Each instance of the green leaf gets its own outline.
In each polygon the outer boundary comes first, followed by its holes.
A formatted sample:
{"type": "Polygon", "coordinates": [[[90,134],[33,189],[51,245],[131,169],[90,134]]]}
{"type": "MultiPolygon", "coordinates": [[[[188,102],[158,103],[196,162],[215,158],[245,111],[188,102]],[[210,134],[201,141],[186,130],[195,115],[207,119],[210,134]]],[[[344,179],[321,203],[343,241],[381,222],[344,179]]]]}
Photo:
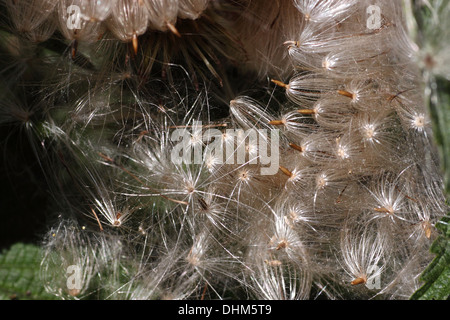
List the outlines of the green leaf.
{"type": "MultiPolygon", "coordinates": [[[[421,280],[425,283],[418,291],[414,293],[411,299],[431,300],[444,300],[449,298],[450,293],[450,213],[435,225],[441,233],[429,250],[437,255],[421,276],[421,280]]],[[[450,82],[443,79],[437,78],[433,85],[430,86],[431,90],[431,98],[428,102],[431,118],[433,125],[433,130],[436,142],[440,151],[442,169],[447,200],[450,199],[450,82]]]]}
{"type": "MultiPolygon", "coordinates": [[[[423,71],[426,89],[425,94],[425,102],[430,113],[435,141],[440,153],[441,166],[447,200],[450,200],[450,82],[441,72],[442,67],[438,65],[428,70],[426,65],[423,71]]],[[[436,64],[436,57],[446,55],[446,48],[450,15],[449,0],[431,0],[427,2],[412,0],[413,13],[409,15],[415,19],[417,28],[412,35],[424,57],[429,57],[430,61],[436,64]]],[[[412,295],[411,299],[432,300],[444,300],[450,297],[450,213],[435,225],[441,233],[431,246],[430,251],[435,254],[435,257],[420,277],[424,282],[423,286],[412,295]]]]}
{"type": "MultiPolygon", "coordinates": [[[[411,297],[412,299],[441,300],[449,299],[450,293],[450,214],[447,214],[436,226],[442,234],[434,242],[430,250],[436,257],[422,274],[421,279],[426,283],[411,297]]],[[[440,152],[441,161],[441,165],[444,181],[444,185],[447,199],[450,199],[450,82],[438,76],[430,86],[430,93],[429,107],[435,139],[440,152]]]]}
{"type": "Polygon", "coordinates": [[[46,293],[39,276],[40,265],[42,257],[42,249],[35,245],[18,243],[13,245],[7,250],[3,251],[0,255],[0,300],[20,299],[21,300],[43,300],[56,299],[53,295],[46,293]]]}
{"type": "Polygon", "coordinates": [[[425,283],[419,290],[415,292],[411,299],[416,300],[445,300],[449,298],[450,294],[450,214],[438,223],[437,227],[442,233],[434,242],[430,250],[431,252],[436,254],[436,256],[421,276],[421,280],[425,281],[425,283]]]}

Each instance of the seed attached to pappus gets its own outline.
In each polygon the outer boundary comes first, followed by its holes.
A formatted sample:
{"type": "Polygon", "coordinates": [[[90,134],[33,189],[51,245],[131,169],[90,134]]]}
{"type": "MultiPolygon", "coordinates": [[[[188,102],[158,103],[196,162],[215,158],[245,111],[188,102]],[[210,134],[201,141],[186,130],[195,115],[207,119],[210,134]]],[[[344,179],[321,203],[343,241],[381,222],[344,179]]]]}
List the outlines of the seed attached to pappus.
{"type": "Polygon", "coordinates": [[[272,82],[278,86],[288,89],[289,89],[289,84],[286,84],[281,81],[272,79],[271,82],[272,82]]]}
{"type": "Polygon", "coordinates": [[[268,123],[271,125],[275,125],[279,126],[280,125],[284,125],[286,124],[286,120],[284,119],[280,120],[273,120],[268,123]]]}
{"type": "Polygon", "coordinates": [[[120,212],[119,211],[116,215],[116,219],[115,219],[113,224],[115,225],[113,226],[119,226],[121,225],[121,221],[120,220],[121,216],[122,216],[120,212]]]}
{"type": "Polygon", "coordinates": [[[198,201],[202,209],[202,210],[207,211],[209,208],[208,204],[206,202],[203,198],[199,198],[198,201]]]}
{"type": "Polygon", "coordinates": [[[282,166],[279,167],[282,172],[287,176],[290,178],[293,176],[293,173],[286,168],[282,166]]]}
{"type": "Polygon", "coordinates": [[[277,251],[281,249],[284,249],[288,247],[288,243],[287,241],[283,239],[284,240],[281,240],[278,244],[276,248],[277,251]]]}
{"type": "Polygon", "coordinates": [[[300,152],[303,152],[304,150],[304,148],[300,146],[293,143],[289,143],[289,145],[291,148],[300,152]]]}
{"type": "Polygon", "coordinates": [[[282,44],[287,45],[288,45],[288,50],[291,47],[298,47],[296,48],[300,47],[300,41],[295,41],[289,40],[291,41],[286,41],[282,44]]]}
{"type": "Polygon", "coordinates": [[[367,281],[368,280],[364,277],[359,277],[355,279],[351,282],[351,285],[356,285],[365,284],[367,281]]]}
{"type": "Polygon", "coordinates": [[[303,115],[312,115],[316,114],[316,110],[312,109],[301,109],[297,110],[297,112],[303,115]]]}
{"type": "Polygon", "coordinates": [[[277,267],[282,265],[282,262],[278,260],[266,260],[264,261],[268,266],[273,267],[277,267]]]}
{"type": "Polygon", "coordinates": [[[343,96],[345,96],[351,98],[352,100],[356,100],[356,94],[349,92],[345,90],[338,90],[337,93],[343,96]]]}
{"type": "Polygon", "coordinates": [[[432,226],[430,222],[428,221],[422,221],[422,227],[425,233],[426,238],[430,239],[431,237],[432,230],[432,226]]]}
{"type": "Polygon", "coordinates": [[[374,211],[382,213],[384,213],[392,215],[394,214],[394,212],[393,208],[377,207],[373,209],[375,210],[374,211]]]}
{"type": "Polygon", "coordinates": [[[138,38],[136,33],[133,33],[132,39],[132,43],[133,49],[135,54],[137,54],[138,50],[138,38]]]}

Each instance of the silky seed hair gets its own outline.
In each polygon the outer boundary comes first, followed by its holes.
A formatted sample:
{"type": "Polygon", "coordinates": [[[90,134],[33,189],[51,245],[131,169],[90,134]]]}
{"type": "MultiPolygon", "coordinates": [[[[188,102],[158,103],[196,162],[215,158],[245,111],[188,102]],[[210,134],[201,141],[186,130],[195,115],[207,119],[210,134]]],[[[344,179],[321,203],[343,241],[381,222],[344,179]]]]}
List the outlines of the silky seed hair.
{"type": "Polygon", "coordinates": [[[159,0],[145,0],[146,5],[148,10],[151,27],[157,30],[162,31],[170,30],[170,31],[179,36],[180,36],[175,26],[176,21],[178,12],[178,0],[161,1],[159,0]]]}
{"type": "Polygon", "coordinates": [[[0,124],[12,134],[31,139],[34,153],[45,173],[57,210],[48,213],[56,222],[43,243],[45,251],[41,273],[48,291],[63,299],[81,299],[87,296],[103,299],[254,299],[369,298],[406,299],[422,285],[418,277],[432,258],[428,248],[439,233],[436,225],[447,209],[429,115],[423,102],[415,47],[404,25],[402,3],[383,0],[372,1],[304,0],[279,1],[139,0],[91,1],[80,0],[24,1],[1,0],[6,22],[0,33],[0,72],[5,84],[0,91],[0,124]],[[83,288],[73,293],[66,290],[66,268],[71,265],[81,266],[83,288]],[[371,26],[377,12],[368,13],[368,7],[380,8],[379,25],[371,26]],[[80,15],[66,9],[71,6],[80,10],[80,15]],[[273,164],[275,173],[263,174],[273,164]]]}
{"type": "Polygon", "coordinates": [[[109,30],[114,34],[114,36],[123,41],[132,42],[134,52],[137,53],[138,47],[138,36],[142,35],[147,29],[149,21],[149,13],[147,8],[142,1],[134,0],[118,0],[116,6],[113,7],[112,13],[108,23],[109,30]]]}
{"type": "Polygon", "coordinates": [[[343,262],[343,266],[348,275],[351,280],[349,281],[351,286],[365,285],[371,282],[372,279],[379,277],[385,268],[385,256],[389,249],[387,246],[386,234],[379,232],[370,232],[369,228],[377,228],[376,224],[372,225],[359,224],[359,222],[352,220],[347,222],[355,225],[345,225],[342,231],[341,238],[341,249],[343,262]]]}
{"type": "Polygon", "coordinates": [[[58,1],[49,0],[39,1],[26,1],[4,0],[9,15],[16,30],[21,34],[29,34],[45,23],[44,22],[49,18],[53,11],[58,1]]]}
{"type": "Polygon", "coordinates": [[[194,20],[198,18],[206,9],[209,4],[210,0],[180,0],[178,4],[179,9],[178,12],[178,16],[183,19],[189,19],[194,20]]]}

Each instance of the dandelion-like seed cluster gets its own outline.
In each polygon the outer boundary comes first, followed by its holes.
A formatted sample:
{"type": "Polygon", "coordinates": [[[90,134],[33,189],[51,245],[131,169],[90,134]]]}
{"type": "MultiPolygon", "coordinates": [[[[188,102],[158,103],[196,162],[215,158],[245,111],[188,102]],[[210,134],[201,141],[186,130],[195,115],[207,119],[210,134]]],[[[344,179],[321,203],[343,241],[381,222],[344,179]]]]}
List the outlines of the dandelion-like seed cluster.
{"type": "Polygon", "coordinates": [[[358,298],[406,299],[421,286],[419,276],[430,261],[429,247],[437,233],[434,226],[447,211],[428,113],[423,102],[420,73],[414,58],[415,50],[404,25],[401,1],[303,0],[276,1],[140,0],[89,1],[85,0],[1,0],[7,12],[1,32],[2,97],[0,123],[12,125],[30,138],[55,200],[56,221],[44,241],[45,254],[41,272],[47,290],[61,298],[132,299],[335,299],[358,298]],[[68,289],[66,268],[75,265],[81,270],[80,287],[68,289]],[[265,175],[276,160],[274,173],[265,175]],[[370,5],[379,9],[368,13],[370,5]]]}

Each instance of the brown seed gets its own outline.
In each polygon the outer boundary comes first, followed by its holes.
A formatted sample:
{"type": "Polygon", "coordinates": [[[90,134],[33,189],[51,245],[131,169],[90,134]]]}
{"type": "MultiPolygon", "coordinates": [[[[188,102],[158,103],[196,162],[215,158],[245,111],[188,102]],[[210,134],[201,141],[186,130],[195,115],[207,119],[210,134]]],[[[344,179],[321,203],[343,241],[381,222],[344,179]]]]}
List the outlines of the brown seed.
{"type": "Polygon", "coordinates": [[[294,41],[290,40],[292,41],[286,41],[282,44],[287,45],[288,45],[288,48],[293,47],[291,46],[300,47],[300,41],[294,41]]]}
{"type": "Polygon", "coordinates": [[[204,211],[208,210],[208,206],[206,202],[203,198],[199,198],[198,201],[200,205],[204,211]]]}
{"type": "Polygon", "coordinates": [[[281,87],[283,87],[287,89],[289,89],[289,84],[286,84],[278,80],[271,79],[273,80],[270,81],[281,87]]]}
{"type": "Polygon", "coordinates": [[[284,174],[290,178],[293,175],[291,171],[290,171],[286,168],[282,166],[279,167],[280,169],[284,174]]]}
{"type": "Polygon", "coordinates": [[[81,291],[78,289],[71,289],[68,291],[69,295],[70,295],[74,297],[78,296],[79,295],[81,291]]]}
{"type": "Polygon", "coordinates": [[[167,27],[168,27],[170,31],[178,37],[181,38],[181,35],[174,25],[170,23],[167,23],[167,27]]]}
{"type": "Polygon", "coordinates": [[[133,49],[135,54],[137,54],[138,50],[138,38],[136,33],[133,33],[132,40],[133,49]]]}
{"type": "Polygon", "coordinates": [[[311,115],[316,114],[316,111],[313,109],[301,109],[297,110],[297,112],[303,115],[311,115]]]}
{"type": "Polygon", "coordinates": [[[374,211],[388,214],[394,214],[394,210],[392,208],[378,207],[379,208],[374,208],[374,211]]]}
{"type": "Polygon", "coordinates": [[[339,90],[337,91],[339,95],[345,96],[351,98],[353,101],[355,98],[355,94],[349,92],[344,90],[339,90]]]}
{"type": "Polygon", "coordinates": [[[303,148],[300,146],[293,143],[289,143],[289,146],[294,149],[300,152],[303,152],[303,148]]]}
{"type": "Polygon", "coordinates": [[[422,224],[422,228],[424,229],[425,235],[429,240],[431,238],[432,228],[432,227],[429,221],[423,221],[422,224]]]}
{"type": "Polygon", "coordinates": [[[284,120],[273,120],[269,122],[269,124],[274,125],[284,125],[286,124],[286,120],[282,119],[284,120]]]}
{"type": "Polygon", "coordinates": [[[288,244],[286,240],[283,240],[279,242],[276,248],[276,250],[284,249],[287,248],[288,244]]]}
{"type": "Polygon", "coordinates": [[[359,277],[355,279],[351,282],[351,285],[355,285],[364,284],[368,281],[364,278],[366,277],[359,277]]]}
{"type": "Polygon", "coordinates": [[[274,267],[281,266],[282,264],[282,262],[278,260],[265,260],[264,262],[269,266],[274,267]]]}

